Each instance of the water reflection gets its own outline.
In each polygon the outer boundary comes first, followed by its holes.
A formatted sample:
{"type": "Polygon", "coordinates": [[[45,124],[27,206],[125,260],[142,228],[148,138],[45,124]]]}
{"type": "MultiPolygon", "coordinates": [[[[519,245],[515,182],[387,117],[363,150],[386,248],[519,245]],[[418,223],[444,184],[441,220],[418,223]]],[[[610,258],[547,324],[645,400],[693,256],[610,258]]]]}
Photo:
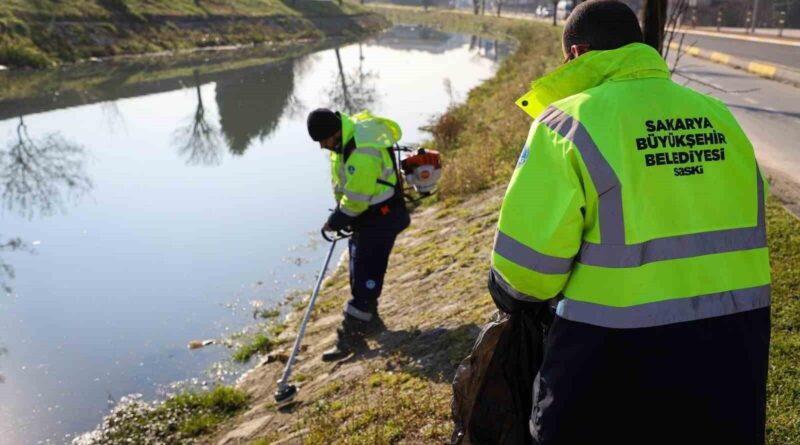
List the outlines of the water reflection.
{"type": "MultiPolygon", "coordinates": [[[[0,258],[0,289],[7,295],[11,295],[12,289],[7,282],[15,277],[15,271],[12,265],[0,258]]],[[[10,238],[0,245],[0,252],[30,251],[29,247],[19,238],[10,238]]],[[[0,343],[0,356],[7,352],[0,343]]]]}
{"type": "Polygon", "coordinates": [[[206,116],[206,112],[202,97],[199,73],[195,71],[194,76],[197,101],[194,114],[189,119],[189,123],[184,127],[176,129],[173,134],[173,141],[178,147],[179,154],[186,159],[187,165],[216,165],[222,162],[222,145],[219,136],[219,129],[209,122],[206,116]]]}
{"type": "Polygon", "coordinates": [[[0,181],[2,204],[4,208],[31,217],[37,214],[49,214],[61,208],[65,194],[82,195],[91,189],[92,183],[84,171],[85,155],[83,147],[66,140],[58,133],[51,133],[37,139],[31,138],[24,120],[20,115],[16,131],[17,138],[9,143],[7,148],[0,152],[0,181]]]}
{"type": "Polygon", "coordinates": [[[292,95],[295,75],[294,60],[286,60],[235,73],[231,73],[217,81],[216,90],[216,101],[219,109],[221,129],[231,153],[242,155],[256,138],[263,142],[275,129],[292,95]]]}
{"type": "Polygon", "coordinates": [[[350,114],[375,106],[378,98],[376,84],[379,77],[375,71],[363,69],[363,63],[365,58],[363,54],[363,47],[359,43],[359,64],[357,68],[348,72],[344,68],[341,55],[338,47],[334,49],[338,71],[338,79],[333,79],[332,86],[327,93],[329,106],[334,109],[342,110],[350,114]]]}

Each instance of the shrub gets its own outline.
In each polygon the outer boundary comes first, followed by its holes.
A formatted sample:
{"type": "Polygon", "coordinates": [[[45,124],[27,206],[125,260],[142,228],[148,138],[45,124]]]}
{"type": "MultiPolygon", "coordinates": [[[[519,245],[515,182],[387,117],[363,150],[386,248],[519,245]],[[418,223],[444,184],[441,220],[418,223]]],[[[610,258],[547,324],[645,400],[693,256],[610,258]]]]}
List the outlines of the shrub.
{"type": "Polygon", "coordinates": [[[46,55],[34,47],[30,46],[25,46],[21,44],[13,42],[4,42],[0,44],[0,64],[12,67],[46,68],[54,65],[54,62],[46,55]]]}
{"type": "Polygon", "coordinates": [[[249,343],[244,344],[237,349],[233,356],[234,361],[241,363],[245,363],[249,361],[252,356],[258,354],[262,354],[270,352],[274,346],[274,342],[268,337],[261,333],[257,333],[249,343]]]}

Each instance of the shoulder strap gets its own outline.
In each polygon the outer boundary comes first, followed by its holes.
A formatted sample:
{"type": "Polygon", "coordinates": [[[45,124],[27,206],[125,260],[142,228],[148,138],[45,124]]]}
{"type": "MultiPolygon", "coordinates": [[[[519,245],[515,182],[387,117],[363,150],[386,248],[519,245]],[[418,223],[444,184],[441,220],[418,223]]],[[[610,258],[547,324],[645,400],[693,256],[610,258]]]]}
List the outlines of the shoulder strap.
{"type": "Polygon", "coordinates": [[[388,146],[390,147],[386,147],[391,159],[393,169],[397,178],[397,182],[393,184],[387,181],[385,181],[379,178],[377,179],[377,183],[395,188],[396,196],[403,196],[404,191],[403,178],[399,168],[396,156],[396,152],[393,146],[388,146]]]}

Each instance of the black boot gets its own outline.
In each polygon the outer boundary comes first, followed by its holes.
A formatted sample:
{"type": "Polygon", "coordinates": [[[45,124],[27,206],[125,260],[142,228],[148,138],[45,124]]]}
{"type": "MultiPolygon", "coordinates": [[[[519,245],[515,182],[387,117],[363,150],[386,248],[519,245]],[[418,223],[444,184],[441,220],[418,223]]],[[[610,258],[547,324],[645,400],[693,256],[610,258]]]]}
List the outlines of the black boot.
{"type": "Polygon", "coordinates": [[[364,337],[366,331],[367,323],[349,315],[345,314],[342,324],[337,330],[337,341],[333,348],[323,352],[322,361],[337,361],[347,357],[351,354],[367,350],[368,348],[364,337]]]}
{"type": "Polygon", "coordinates": [[[376,307],[372,312],[372,316],[369,322],[365,322],[364,329],[364,335],[368,337],[374,336],[383,332],[387,330],[387,328],[380,316],[376,307]]]}

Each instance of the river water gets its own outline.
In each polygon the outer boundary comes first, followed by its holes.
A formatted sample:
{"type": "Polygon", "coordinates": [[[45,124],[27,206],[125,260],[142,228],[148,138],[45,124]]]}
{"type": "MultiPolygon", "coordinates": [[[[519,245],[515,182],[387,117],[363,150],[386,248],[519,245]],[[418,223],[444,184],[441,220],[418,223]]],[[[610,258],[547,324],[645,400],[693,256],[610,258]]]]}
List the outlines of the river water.
{"type": "MultiPolygon", "coordinates": [[[[491,76],[509,47],[501,43],[418,27],[398,26],[379,36],[337,48],[329,48],[277,62],[228,52],[224,63],[213,65],[213,57],[161,71],[135,64],[109,67],[105,77],[89,86],[71,87],[68,73],[47,84],[54,92],[5,100],[0,96],[0,244],[19,236],[27,248],[0,252],[0,261],[14,268],[15,278],[0,273],[0,281],[12,289],[0,295],[0,444],[65,443],[78,432],[92,429],[122,395],[140,392],[146,400],[157,398],[171,383],[192,378],[232,381],[236,375],[220,372],[231,352],[220,345],[188,351],[189,340],[224,337],[252,322],[253,307],[274,305],[291,288],[309,288],[327,247],[314,241],[332,203],[327,155],[306,136],[305,115],[319,105],[351,111],[366,108],[400,122],[406,143],[420,142],[428,137],[420,128],[452,103],[464,100],[469,89],[491,76]]],[[[0,79],[8,92],[30,80],[24,74],[0,79]]]]}

